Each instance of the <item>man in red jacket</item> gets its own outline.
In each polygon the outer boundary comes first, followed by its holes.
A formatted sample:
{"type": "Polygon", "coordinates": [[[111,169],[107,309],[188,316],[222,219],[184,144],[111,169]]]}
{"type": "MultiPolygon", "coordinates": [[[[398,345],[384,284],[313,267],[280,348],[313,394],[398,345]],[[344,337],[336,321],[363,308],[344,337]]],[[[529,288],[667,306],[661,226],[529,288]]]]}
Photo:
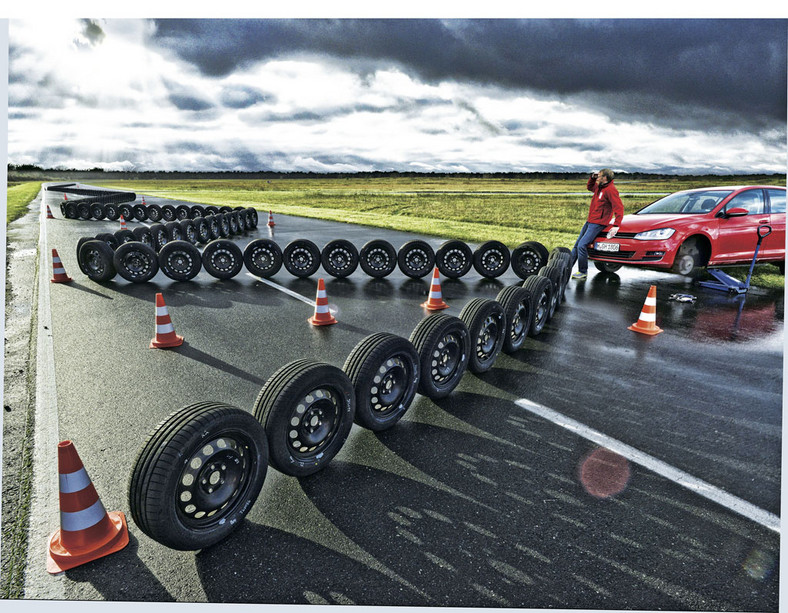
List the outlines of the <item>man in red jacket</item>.
{"type": "Polygon", "coordinates": [[[606,168],[591,174],[587,183],[587,189],[593,192],[592,198],[587,219],[571,252],[572,262],[578,261],[578,272],[572,275],[573,279],[583,280],[587,278],[588,262],[588,247],[607,225],[614,224],[606,238],[612,238],[616,233],[623,217],[623,206],[616,187],[613,183],[614,174],[612,170],[606,168]]]}

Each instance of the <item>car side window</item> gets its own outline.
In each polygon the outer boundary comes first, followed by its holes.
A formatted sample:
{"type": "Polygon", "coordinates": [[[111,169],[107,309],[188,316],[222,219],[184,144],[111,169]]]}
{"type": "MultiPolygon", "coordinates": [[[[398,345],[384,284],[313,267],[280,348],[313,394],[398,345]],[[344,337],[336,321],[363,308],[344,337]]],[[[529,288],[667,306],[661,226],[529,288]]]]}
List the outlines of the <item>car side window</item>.
{"type": "Polygon", "coordinates": [[[786,209],[786,190],[767,190],[770,202],[770,211],[772,214],[781,213],[785,213],[786,209]]]}
{"type": "Polygon", "coordinates": [[[733,208],[742,208],[747,210],[751,214],[762,214],[765,210],[765,204],[762,190],[758,189],[753,189],[741,193],[728,202],[726,206],[726,210],[733,208]]]}

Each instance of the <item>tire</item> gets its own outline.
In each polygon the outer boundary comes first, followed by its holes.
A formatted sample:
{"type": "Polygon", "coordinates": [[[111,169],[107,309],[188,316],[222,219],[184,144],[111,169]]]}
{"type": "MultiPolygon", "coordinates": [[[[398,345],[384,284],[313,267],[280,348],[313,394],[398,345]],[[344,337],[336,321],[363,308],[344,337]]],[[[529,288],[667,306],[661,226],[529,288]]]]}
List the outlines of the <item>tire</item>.
{"type": "Polygon", "coordinates": [[[111,249],[116,249],[119,243],[113,233],[99,233],[95,238],[102,241],[106,242],[111,249]]]}
{"type": "Polygon", "coordinates": [[[441,273],[448,278],[458,278],[463,276],[471,269],[473,262],[473,255],[472,251],[468,245],[462,241],[458,240],[447,240],[436,250],[435,261],[436,265],[441,273]]]}
{"type": "Polygon", "coordinates": [[[529,334],[534,337],[539,336],[550,317],[550,307],[552,300],[552,284],[548,278],[536,275],[526,279],[523,283],[522,287],[529,290],[532,295],[532,323],[529,334]]]}
{"type": "Polygon", "coordinates": [[[240,233],[240,227],[238,221],[238,212],[231,212],[226,214],[228,220],[230,232],[231,235],[236,235],[240,233]]]}
{"type": "Polygon", "coordinates": [[[547,252],[545,247],[536,241],[529,241],[522,243],[513,250],[511,254],[511,265],[512,269],[522,280],[538,273],[539,269],[545,265],[549,254],[547,252]]]}
{"type": "Polygon", "coordinates": [[[359,252],[359,262],[362,269],[367,275],[376,278],[382,278],[388,276],[397,266],[397,253],[394,247],[387,241],[380,239],[373,239],[365,244],[359,252]]]}
{"type": "Polygon", "coordinates": [[[606,262],[598,261],[592,261],[597,270],[603,273],[611,274],[617,271],[622,268],[622,264],[606,262]]]}
{"type": "Polygon", "coordinates": [[[202,258],[202,264],[206,271],[216,278],[223,279],[228,279],[232,278],[238,274],[244,265],[243,255],[238,245],[229,240],[223,239],[217,239],[207,244],[203,251],[202,258]]]}
{"type": "Polygon", "coordinates": [[[309,277],[317,271],[321,263],[320,249],[311,241],[307,239],[296,239],[288,244],[283,251],[283,263],[287,271],[293,275],[302,278],[309,277]]]}
{"type": "Polygon", "coordinates": [[[216,207],[211,205],[206,207],[205,208],[205,216],[211,215],[215,215],[219,213],[219,209],[216,207]]]}
{"type": "Polygon", "coordinates": [[[149,228],[143,226],[135,228],[131,231],[137,241],[141,242],[147,245],[156,252],[157,250],[156,244],[151,232],[149,228]]]}
{"type": "Polygon", "coordinates": [[[196,217],[193,221],[197,237],[197,242],[204,244],[213,239],[210,226],[204,217],[196,217]]]}
{"type": "Polygon", "coordinates": [[[258,214],[257,210],[251,207],[246,208],[249,221],[248,226],[253,229],[256,229],[258,225],[258,214]]]}
{"type": "Polygon", "coordinates": [[[414,328],[409,339],[413,344],[418,354],[421,373],[418,390],[423,395],[433,399],[442,398],[450,394],[459,383],[468,365],[471,346],[471,339],[465,323],[459,318],[442,313],[427,316],[414,328]]]}
{"type": "Polygon", "coordinates": [[[166,243],[159,252],[158,257],[159,267],[164,274],[171,279],[178,281],[188,281],[198,275],[202,267],[201,255],[197,247],[186,241],[180,240],[166,243]]]}
{"type": "Polygon", "coordinates": [[[209,215],[204,218],[209,227],[211,236],[209,240],[213,240],[217,239],[221,237],[220,224],[218,218],[214,215],[209,215]]]}
{"type": "Polygon", "coordinates": [[[136,241],[136,238],[131,230],[126,229],[124,230],[118,230],[112,235],[114,236],[118,246],[119,246],[127,242],[136,241]]]}
{"type": "Polygon", "coordinates": [[[176,215],[176,210],[174,206],[169,204],[161,206],[162,212],[162,220],[165,222],[170,222],[175,220],[177,216],[176,215]]]}
{"type": "Polygon", "coordinates": [[[105,210],[104,206],[100,203],[94,203],[90,205],[90,216],[98,220],[103,220],[105,217],[105,210]]]}
{"type": "Polygon", "coordinates": [[[551,298],[548,313],[548,321],[552,318],[555,312],[560,306],[563,274],[563,267],[559,264],[551,264],[542,268],[537,275],[548,279],[551,285],[551,298]]]}
{"type": "Polygon", "coordinates": [[[128,490],[129,509],[135,524],[149,537],[165,546],[178,550],[200,550],[221,541],[237,528],[258,497],[267,473],[268,443],[262,426],[246,411],[221,403],[203,402],[185,407],[173,413],[158,424],[138,453],[134,463],[128,490]],[[205,488],[206,482],[218,484],[217,489],[205,488]]]}
{"type": "Polygon", "coordinates": [[[196,227],[193,220],[187,218],[179,222],[182,234],[182,240],[185,240],[189,242],[193,245],[196,245],[198,241],[198,235],[196,227]]]}
{"type": "Polygon", "coordinates": [[[64,206],[64,214],[66,218],[71,219],[76,219],[79,217],[77,209],[77,205],[73,202],[67,202],[64,206]]]}
{"type": "Polygon", "coordinates": [[[506,322],[506,332],[502,349],[503,353],[512,354],[521,349],[530,331],[533,317],[532,296],[530,290],[516,285],[503,287],[496,298],[504,310],[506,322]]]}
{"type": "Polygon", "coordinates": [[[117,206],[111,203],[104,205],[104,215],[107,220],[112,221],[116,221],[119,219],[120,213],[117,206]]]}
{"type": "Polygon", "coordinates": [[[481,276],[488,278],[497,278],[507,271],[511,260],[511,255],[509,250],[501,241],[492,240],[486,242],[481,245],[474,251],[472,260],[474,268],[481,276]]]}
{"type": "Polygon", "coordinates": [[[301,477],[312,474],[324,468],[339,451],[347,438],[353,423],[355,408],[355,395],[352,383],[344,372],[332,365],[301,359],[285,365],[276,371],[261,389],[255,403],[254,415],[264,427],[268,439],[270,464],[286,475],[301,477]]]}
{"type": "Polygon", "coordinates": [[[273,276],[281,269],[283,258],[281,249],[274,241],[267,239],[257,239],[250,242],[246,247],[243,254],[244,263],[248,271],[254,275],[265,278],[273,276]]]}
{"type": "Polygon", "coordinates": [[[138,241],[134,241],[122,244],[114,251],[113,263],[119,275],[130,282],[139,283],[147,282],[155,276],[159,269],[158,259],[156,254],[152,248],[138,241]]]}
{"type": "Polygon", "coordinates": [[[701,252],[695,239],[688,239],[678,248],[671,271],[684,276],[692,276],[697,273],[700,266],[702,265],[701,260],[701,252]]]}
{"type": "Polygon", "coordinates": [[[477,374],[487,372],[493,365],[503,347],[507,329],[505,311],[498,301],[481,298],[477,298],[468,302],[461,311],[459,317],[466,325],[470,336],[471,350],[469,356],[468,369],[472,372],[477,374]]]}
{"type": "Polygon", "coordinates": [[[119,214],[125,221],[129,222],[134,219],[134,215],[132,206],[128,204],[121,204],[118,208],[119,214]]]}
{"type": "Polygon", "coordinates": [[[148,220],[155,223],[161,221],[163,218],[163,214],[162,209],[159,205],[151,204],[147,206],[147,210],[148,220]]]}
{"type": "Polygon", "coordinates": [[[190,213],[190,207],[187,205],[179,205],[175,207],[175,218],[180,221],[187,219],[189,219],[190,213]]]}
{"type": "Polygon", "coordinates": [[[411,278],[421,278],[432,272],[435,265],[435,254],[431,246],[423,240],[413,240],[407,242],[400,247],[397,256],[398,265],[402,273],[411,278]]]}
{"type": "Polygon", "coordinates": [[[348,276],[354,272],[357,268],[359,263],[359,255],[357,249],[350,241],[343,239],[335,239],[326,244],[321,253],[321,262],[324,269],[328,274],[336,278],[343,278],[348,276]]]}
{"type": "Polygon", "coordinates": [[[96,239],[86,241],[79,246],[78,257],[79,266],[83,273],[87,275],[91,280],[98,282],[105,282],[114,278],[117,272],[113,262],[114,253],[111,247],[107,243],[102,240],[96,239]]]}
{"type": "Polygon", "coordinates": [[[189,218],[193,220],[198,219],[196,218],[204,217],[205,213],[204,207],[199,205],[192,205],[189,210],[189,218]]]}
{"type": "Polygon", "coordinates": [[[154,239],[155,249],[156,251],[160,251],[162,247],[170,241],[169,233],[165,225],[161,223],[153,223],[149,229],[154,239]]]}
{"type": "Polygon", "coordinates": [[[243,209],[235,212],[236,217],[240,234],[244,234],[247,230],[246,215],[245,211],[243,209]]]}
{"type": "Polygon", "coordinates": [[[148,218],[148,214],[147,207],[141,204],[138,204],[133,206],[132,210],[134,219],[140,222],[145,222],[148,218]]]}
{"type": "Polygon", "coordinates": [[[233,210],[233,208],[225,205],[220,207],[219,210],[220,213],[231,213],[233,210]]]}
{"type": "Polygon", "coordinates": [[[347,357],[343,369],[349,378],[355,391],[355,423],[373,431],[382,431],[395,425],[407,411],[413,400],[417,391],[420,377],[419,357],[412,343],[407,339],[387,333],[377,333],[368,336],[360,341],[347,357]]]}
{"type": "Polygon", "coordinates": [[[231,228],[229,220],[225,213],[220,213],[217,217],[218,224],[219,228],[220,237],[224,238],[228,238],[231,234],[231,228]]]}
{"type": "Polygon", "coordinates": [[[182,229],[179,221],[170,221],[165,223],[165,227],[167,231],[169,241],[178,240],[184,240],[183,230],[182,229]]]}
{"type": "Polygon", "coordinates": [[[81,246],[85,243],[92,240],[102,240],[97,237],[92,237],[88,236],[79,238],[77,244],[76,249],[77,261],[80,269],[82,273],[87,275],[87,269],[83,265],[79,258],[79,254],[81,246]]]}
{"type": "Polygon", "coordinates": [[[77,215],[80,219],[85,220],[89,220],[91,217],[91,204],[82,202],[77,205],[77,215]]]}

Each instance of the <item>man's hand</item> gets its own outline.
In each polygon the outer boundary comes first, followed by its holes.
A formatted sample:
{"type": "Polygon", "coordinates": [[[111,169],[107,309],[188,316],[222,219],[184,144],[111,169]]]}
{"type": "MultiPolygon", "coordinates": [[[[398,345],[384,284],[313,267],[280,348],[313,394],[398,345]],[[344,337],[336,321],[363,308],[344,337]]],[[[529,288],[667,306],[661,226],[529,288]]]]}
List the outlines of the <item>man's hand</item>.
{"type": "Polygon", "coordinates": [[[613,226],[608,232],[606,236],[606,238],[610,239],[614,237],[618,231],[618,227],[617,226],[613,226]]]}

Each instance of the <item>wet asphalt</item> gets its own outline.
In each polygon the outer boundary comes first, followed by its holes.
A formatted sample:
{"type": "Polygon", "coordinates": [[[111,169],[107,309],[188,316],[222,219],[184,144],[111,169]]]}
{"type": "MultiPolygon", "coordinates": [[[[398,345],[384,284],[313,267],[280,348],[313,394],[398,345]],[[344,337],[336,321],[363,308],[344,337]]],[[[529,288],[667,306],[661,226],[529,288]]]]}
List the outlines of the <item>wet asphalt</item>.
{"type": "MultiPolygon", "coordinates": [[[[607,457],[624,484],[616,495],[600,495],[585,469],[598,445],[515,404],[520,398],[544,406],[772,514],[779,515],[784,297],[754,289],[746,298],[732,299],[672,274],[625,269],[614,275],[596,274],[592,266],[588,281],[569,283],[565,301],[541,334],[513,355],[501,355],[490,373],[466,375],[450,397],[434,401],[420,395],[397,426],[377,434],[355,425],[342,451],[325,470],[300,480],[270,469],[260,496],[241,527],[225,541],[197,553],[171,551],[147,537],[129,520],[131,545],[120,553],[68,572],[61,580],[67,599],[81,599],[491,607],[708,610],[778,610],[779,534],[634,462],[607,457]],[[651,285],[657,285],[657,323],[665,332],[653,337],[631,332],[651,285]],[[677,292],[696,296],[695,304],[668,299],[677,292]]],[[[154,426],[172,411],[195,402],[215,399],[251,411],[262,384],[283,364],[305,356],[341,367],[353,347],[367,335],[384,330],[407,338],[424,315],[430,277],[412,281],[397,270],[385,279],[371,279],[359,269],[346,279],[333,279],[321,269],[310,279],[297,279],[283,268],[271,281],[312,301],[321,276],[339,324],[318,329],[306,323],[313,307],[243,272],[231,280],[217,280],[203,270],[192,282],[173,282],[161,273],[148,283],[134,285],[118,277],[106,284],[95,284],[78,270],[75,248],[80,237],[118,229],[118,222],[66,220],[58,211],[62,193],[43,192],[57,219],[46,220],[48,246],[56,248],[73,283],[50,285],[60,439],[73,440],[107,510],[129,511],[126,490],[136,453],[154,426]],[[154,332],[155,292],[162,292],[183,347],[164,351],[147,348],[154,332]]],[[[411,238],[425,238],[436,250],[442,239],[338,223],[276,215],[273,237],[282,248],[295,238],[308,238],[321,247],[333,238],[347,238],[359,248],[371,238],[385,238],[397,248],[411,238]]],[[[459,280],[442,279],[443,296],[455,316],[472,297],[494,298],[503,287],[522,282],[511,270],[496,280],[485,280],[473,270],[459,280]]],[[[242,249],[251,239],[270,236],[262,213],[257,230],[233,238],[242,249]]]]}

